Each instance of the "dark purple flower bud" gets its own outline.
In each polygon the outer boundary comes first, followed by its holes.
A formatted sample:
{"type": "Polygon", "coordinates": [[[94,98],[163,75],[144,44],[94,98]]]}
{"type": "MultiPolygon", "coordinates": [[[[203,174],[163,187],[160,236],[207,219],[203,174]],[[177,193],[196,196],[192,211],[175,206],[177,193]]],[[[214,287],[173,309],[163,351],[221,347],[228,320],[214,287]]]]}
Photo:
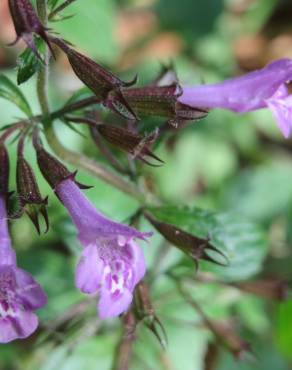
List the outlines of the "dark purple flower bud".
{"type": "Polygon", "coordinates": [[[58,184],[64,180],[72,177],[73,175],[62,163],[50,154],[40,146],[36,147],[36,152],[38,165],[42,174],[51,187],[55,189],[58,184]]]}
{"type": "Polygon", "coordinates": [[[168,343],[166,332],[160,320],[157,316],[153,307],[150,297],[150,293],[149,288],[143,280],[137,286],[135,290],[135,313],[139,321],[143,322],[146,326],[155,336],[158,340],[164,349],[168,343]]]}
{"type": "Polygon", "coordinates": [[[279,279],[265,279],[267,280],[262,279],[262,280],[249,281],[232,284],[242,291],[256,295],[260,297],[277,301],[285,301],[288,297],[288,286],[287,282],[279,279]]]}
{"type": "Polygon", "coordinates": [[[137,120],[138,118],[125,98],[121,90],[122,88],[134,85],[137,81],[137,75],[131,82],[125,82],[121,80],[112,73],[94,61],[82,54],[69,47],[64,41],[56,38],[51,38],[51,40],[65,52],[74,72],[77,76],[96,96],[105,106],[126,118],[126,119],[137,120]]]}
{"type": "Polygon", "coordinates": [[[19,201],[21,209],[25,211],[35,226],[40,235],[40,227],[38,214],[41,213],[45,221],[46,227],[45,233],[49,228],[49,223],[48,216],[46,208],[48,199],[47,197],[43,199],[41,196],[37,182],[35,176],[31,167],[22,155],[19,155],[17,162],[17,189],[19,196],[19,201]]]}
{"type": "Polygon", "coordinates": [[[54,189],[63,181],[67,179],[71,179],[73,181],[77,184],[79,188],[83,189],[87,189],[92,187],[81,184],[74,179],[78,171],[71,172],[56,158],[47,152],[39,142],[38,137],[36,131],[34,134],[33,142],[36,152],[38,165],[42,174],[51,187],[54,189]]]}
{"type": "Polygon", "coordinates": [[[123,94],[125,98],[137,115],[146,116],[155,116],[168,118],[169,122],[175,126],[184,121],[195,120],[203,118],[208,114],[207,110],[201,108],[191,107],[178,101],[178,98],[182,95],[182,90],[178,83],[167,86],[151,86],[136,88],[124,89],[123,94]]]}
{"type": "Polygon", "coordinates": [[[98,133],[108,142],[114,146],[130,154],[133,158],[137,158],[146,163],[150,165],[153,165],[146,160],[145,157],[149,157],[154,159],[161,163],[165,163],[162,160],[150,151],[149,146],[155,141],[156,135],[151,135],[144,137],[131,131],[124,128],[115,126],[102,124],[99,124],[94,127],[91,127],[91,133],[94,140],[96,140],[98,133]]]}
{"type": "Polygon", "coordinates": [[[34,40],[34,34],[36,34],[44,40],[49,47],[53,56],[54,54],[47,33],[47,29],[43,26],[29,0],[8,0],[11,15],[14,25],[17,37],[15,41],[9,45],[11,46],[16,44],[21,37],[30,49],[31,49],[40,60],[43,60],[37,50],[34,40]]]}
{"type": "Polygon", "coordinates": [[[179,228],[174,225],[158,221],[158,220],[148,213],[145,213],[145,216],[149,222],[153,225],[158,232],[163,235],[166,240],[181,250],[187,255],[192,258],[195,262],[197,264],[199,260],[205,260],[225,267],[228,263],[227,257],[218,249],[213,246],[210,242],[209,238],[205,239],[200,238],[186,232],[179,228]],[[207,253],[208,251],[212,253],[216,253],[222,257],[220,261],[211,256],[207,253]],[[222,260],[223,257],[224,263],[222,260]]]}
{"type": "Polygon", "coordinates": [[[4,195],[7,194],[8,190],[9,172],[9,161],[8,154],[6,148],[2,142],[0,140],[0,195],[4,195]]]}

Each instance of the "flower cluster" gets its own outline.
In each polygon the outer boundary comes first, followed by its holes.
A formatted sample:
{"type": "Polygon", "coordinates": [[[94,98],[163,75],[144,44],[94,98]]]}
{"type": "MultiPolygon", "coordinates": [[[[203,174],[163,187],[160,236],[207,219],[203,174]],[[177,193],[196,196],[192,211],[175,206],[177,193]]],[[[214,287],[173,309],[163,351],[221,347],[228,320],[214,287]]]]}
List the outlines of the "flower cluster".
{"type": "MultiPolygon", "coordinates": [[[[164,163],[150,148],[165,131],[173,131],[207,116],[211,108],[229,109],[239,114],[267,107],[271,110],[284,136],[289,137],[292,132],[292,97],[289,93],[287,85],[292,78],[292,59],[277,60],[260,70],[216,84],[192,86],[182,86],[172,68],[168,68],[148,86],[136,87],[137,76],[127,83],[102,66],[74,49],[70,43],[49,34],[49,29],[43,25],[29,0],[9,0],[9,6],[17,37],[15,42],[22,38],[38,59],[42,59],[35,42],[35,37],[40,37],[47,45],[53,55],[55,46],[66,57],[76,75],[88,89],[91,95],[83,100],[73,100],[57,112],[50,113],[46,110],[40,115],[5,129],[0,139],[0,344],[19,338],[24,338],[36,331],[38,319],[34,311],[44,306],[47,300],[44,291],[31,275],[16,266],[16,252],[12,249],[8,226],[8,201],[9,163],[5,140],[16,130],[21,130],[18,140],[16,179],[20,210],[19,214],[27,213],[40,234],[39,214],[43,216],[47,231],[49,227],[47,207],[48,197],[42,197],[31,164],[25,159],[24,148],[26,139],[31,137],[36,154],[38,166],[42,174],[68,212],[76,229],[82,249],[75,276],[75,285],[82,293],[98,296],[98,316],[103,319],[117,316],[129,310],[135,293],[138,307],[138,318],[148,320],[148,327],[161,340],[157,327],[162,327],[150,303],[149,293],[142,280],[146,271],[144,255],[136,240],[147,241],[152,233],[144,233],[131,226],[124,225],[109,219],[97,211],[81,190],[88,187],[76,182],[76,172],[72,173],[60,161],[45,150],[41,142],[38,125],[60,117],[66,123],[86,123],[90,128],[91,138],[119,171],[121,167],[106,145],[106,150],[100,145],[99,138],[128,154],[129,169],[126,174],[138,181],[138,171],[133,170],[133,160],[138,159],[148,164],[147,158],[158,161],[160,165],[164,163]],[[95,108],[73,116],[67,114],[97,104],[101,104],[121,119],[122,123],[103,121],[95,108]],[[164,118],[163,123],[147,136],[140,133],[138,123],[144,116],[164,118]]],[[[225,266],[228,261],[224,254],[212,244],[209,238],[199,238],[169,223],[160,221],[144,210],[144,202],[139,211],[165,239],[195,261],[203,260],[225,266]]],[[[229,331],[214,324],[212,328],[217,335],[225,336],[230,347],[236,352],[243,346],[234,336],[230,337],[229,331]]],[[[257,292],[264,285],[248,284],[241,286],[242,290],[257,292]]],[[[275,284],[266,284],[267,295],[275,296],[275,284]]],[[[73,1],[66,1],[56,8],[61,10],[73,1]]],[[[64,151],[66,159],[73,153],[64,151]]]]}
{"type": "Polygon", "coordinates": [[[137,83],[137,75],[131,81],[125,82],[91,59],[70,47],[68,43],[59,38],[49,36],[46,29],[41,23],[29,0],[9,0],[9,5],[17,36],[17,40],[22,37],[36,55],[40,57],[35,45],[33,35],[37,34],[47,43],[53,53],[51,44],[55,44],[65,53],[72,68],[76,75],[96,96],[96,102],[102,103],[106,107],[112,110],[128,120],[138,121],[140,116],[158,116],[167,118],[169,123],[178,126],[187,121],[192,121],[205,117],[209,109],[218,108],[227,109],[239,113],[247,112],[267,107],[271,110],[284,136],[289,137],[292,131],[292,99],[288,91],[287,84],[292,78],[292,60],[284,59],[274,62],[262,69],[243,76],[227,80],[220,83],[191,86],[181,86],[175,73],[168,75],[168,69],[148,87],[131,87],[137,83]]]}
{"type": "MultiPolygon", "coordinates": [[[[78,183],[74,180],[75,174],[70,173],[58,160],[45,151],[35,138],[37,158],[40,169],[60,200],[67,209],[78,231],[78,237],[83,248],[80,260],[76,270],[76,287],[86,294],[99,294],[98,312],[102,319],[119,315],[128,309],[132,301],[134,288],[144,276],[146,268],[143,254],[135,239],[147,240],[149,233],[143,233],[131,227],[114,222],[99,213],[79,189],[78,183]]],[[[8,230],[6,205],[8,194],[8,186],[9,166],[8,155],[4,144],[0,142],[0,271],[0,342],[4,343],[19,338],[25,338],[36,330],[38,322],[37,317],[32,311],[46,305],[46,296],[42,289],[29,274],[18,268],[16,264],[16,254],[12,248],[8,230]]],[[[22,150],[19,149],[17,170],[18,186],[21,198],[20,204],[26,205],[43,204],[31,168],[24,158],[22,150]]],[[[28,213],[39,231],[37,215],[36,210],[33,214],[28,213]]],[[[40,209],[46,216],[45,209],[40,209]]]]}

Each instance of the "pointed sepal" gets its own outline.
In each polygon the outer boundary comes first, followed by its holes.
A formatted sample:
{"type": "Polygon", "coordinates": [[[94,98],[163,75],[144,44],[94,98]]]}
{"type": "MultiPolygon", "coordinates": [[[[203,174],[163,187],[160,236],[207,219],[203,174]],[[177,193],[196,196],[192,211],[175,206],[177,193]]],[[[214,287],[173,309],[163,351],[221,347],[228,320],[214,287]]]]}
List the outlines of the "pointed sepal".
{"type": "Polygon", "coordinates": [[[75,182],[78,187],[82,189],[88,189],[92,187],[79,183],[75,178],[78,171],[70,172],[65,165],[63,165],[60,161],[45,150],[39,141],[38,134],[37,132],[34,132],[33,144],[36,151],[37,160],[39,168],[42,174],[51,187],[55,190],[55,189],[61,182],[65,180],[70,179],[75,182]]]}
{"type": "Polygon", "coordinates": [[[209,237],[204,239],[193,235],[179,228],[174,225],[159,221],[147,212],[146,211],[145,217],[166,240],[181,250],[187,255],[193,259],[198,267],[198,260],[203,260],[211,262],[221,266],[228,266],[228,260],[224,253],[217,248],[212,245],[209,237]],[[214,257],[214,253],[218,255],[218,259],[214,257]]]}
{"type": "Polygon", "coordinates": [[[154,335],[164,350],[167,346],[168,340],[166,332],[163,325],[155,312],[155,311],[150,298],[150,293],[148,285],[143,281],[136,286],[135,292],[135,314],[137,318],[137,321],[143,323],[154,335]]]}
{"type": "Polygon", "coordinates": [[[125,118],[131,120],[139,120],[135,112],[123,94],[122,89],[131,86],[137,82],[137,75],[131,81],[127,82],[123,81],[108,70],[88,57],[78,52],[72,48],[63,40],[55,38],[51,38],[51,41],[57,45],[66,55],[71,66],[76,75],[96,96],[99,101],[105,106],[119,114],[125,118]]]}
{"type": "Polygon", "coordinates": [[[42,62],[43,60],[37,49],[34,39],[34,34],[38,35],[41,38],[45,41],[54,57],[54,52],[47,33],[48,29],[43,26],[37,14],[29,0],[9,0],[8,2],[11,15],[14,25],[17,37],[14,42],[9,45],[11,46],[17,43],[19,39],[23,39],[27,45],[35,54],[42,62]]]}
{"type": "Polygon", "coordinates": [[[58,184],[62,181],[66,179],[71,178],[73,175],[61,162],[49,153],[39,144],[35,145],[37,160],[39,168],[42,174],[51,187],[55,189],[58,184]]]}
{"type": "Polygon", "coordinates": [[[165,86],[150,86],[126,89],[121,90],[125,99],[137,116],[154,116],[167,118],[170,124],[174,126],[180,126],[185,121],[191,121],[206,117],[208,112],[204,109],[191,107],[178,101],[179,98],[182,94],[182,89],[178,82],[174,81],[172,84],[165,86]]]}
{"type": "Polygon", "coordinates": [[[34,173],[31,167],[22,155],[19,155],[17,162],[17,190],[19,198],[19,202],[21,209],[21,213],[24,212],[28,215],[35,226],[39,234],[41,233],[39,219],[39,214],[42,215],[46,225],[45,234],[49,228],[49,223],[47,211],[46,207],[48,202],[48,198],[42,198],[34,173]]]}
{"type": "Polygon", "coordinates": [[[109,143],[121,150],[131,155],[134,159],[138,159],[149,165],[156,166],[164,164],[164,162],[149,149],[150,145],[154,143],[158,134],[156,133],[144,137],[129,130],[124,128],[110,125],[102,124],[98,124],[94,127],[91,127],[91,134],[94,140],[95,140],[97,132],[109,143]],[[147,160],[147,158],[151,158],[158,162],[158,164],[152,163],[147,160]]]}

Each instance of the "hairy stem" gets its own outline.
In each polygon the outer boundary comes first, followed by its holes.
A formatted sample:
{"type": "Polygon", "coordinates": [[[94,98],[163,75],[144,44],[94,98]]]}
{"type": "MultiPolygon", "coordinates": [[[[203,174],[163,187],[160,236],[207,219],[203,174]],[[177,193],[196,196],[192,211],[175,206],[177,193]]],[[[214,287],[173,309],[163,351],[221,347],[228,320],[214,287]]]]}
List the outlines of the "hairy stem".
{"type": "MultiPolygon", "coordinates": [[[[49,70],[49,65],[48,67],[49,59],[49,53],[47,45],[45,48],[44,62],[45,61],[43,68],[39,71],[37,79],[37,93],[41,109],[43,115],[48,116],[50,111],[49,108],[49,103],[47,93],[48,78],[49,70]]],[[[37,8],[39,16],[41,21],[46,28],[47,25],[47,15],[46,0],[37,0],[37,8]]]]}

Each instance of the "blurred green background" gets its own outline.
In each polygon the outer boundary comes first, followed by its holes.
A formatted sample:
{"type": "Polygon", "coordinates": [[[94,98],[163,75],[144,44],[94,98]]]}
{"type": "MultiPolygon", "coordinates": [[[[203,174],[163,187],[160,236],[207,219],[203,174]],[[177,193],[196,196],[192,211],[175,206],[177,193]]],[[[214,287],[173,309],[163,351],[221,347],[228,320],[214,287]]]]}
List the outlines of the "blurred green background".
{"type": "MultiPolygon", "coordinates": [[[[73,18],[50,25],[85,53],[125,78],[138,72],[140,85],[151,81],[159,72],[162,63],[173,62],[182,84],[213,82],[261,67],[272,60],[283,57],[292,57],[292,1],[260,0],[77,0],[63,14],[74,14],[73,18]]],[[[155,147],[155,152],[167,163],[159,169],[143,168],[146,178],[154,190],[166,203],[188,205],[224,212],[232,211],[249,222],[256,222],[266,233],[268,240],[266,250],[253,271],[259,275],[292,280],[292,156],[292,141],[283,139],[269,111],[265,110],[239,116],[225,111],[216,110],[203,120],[190,125],[174,135],[170,134],[155,147]]],[[[0,370],[106,370],[111,368],[114,350],[121,333],[119,319],[102,323],[97,319],[94,300],[90,305],[81,306],[84,298],[74,287],[74,269],[79,251],[74,228],[52,192],[41,177],[35,165],[43,195],[49,194],[50,233],[39,238],[26,216],[12,223],[12,234],[20,266],[30,271],[44,287],[49,297],[49,304],[39,312],[41,329],[28,340],[0,346],[0,370]],[[72,315],[64,327],[58,325],[67,315],[72,315]]],[[[141,325],[135,342],[131,370],[284,370],[292,368],[292,302],[276,303],[213,284],[189,284],[191,289],[212,319],[224,319],[232,316],[238,320],[242,337],[251,344],[254,355],[240,361],[234,359],[228,351],[219,348],[214,365],[209,365],[204,357],[213,336],[199,324],[196,312],[185,304],[168,279],[161,273],[151,286],[153,305],[167,332],[169,344],[166,351],[162,350],[154,336],[141,325]]],[[[134,213],[138,206],[137,202],[110,186],[80,171],[78,180],[95,186],[86,193],[100,210],[116,220],[124,222],[134,213]]],[[[64,57],[60,56],[51,69],[50,80],[50,99],[52,108],[58,108],[81,84],[72,74],[64,57]]],[[[7,49],[4,45],[14,38],[6,2],[1,1],[0,48],[0,70],[16,82],[15,64],[17,55],[23,47],[7,49]]],[[[57,121],[57,132],[64,145],[78,151],[83,151],[100,162],[107,162],[92,144],[57,121]]],[[[10,103],[0,100],[0,127],[12,122],[22,114],[10,103]]],[[[162,239],[157,234],[148,245],[143,245],[149,268],[153,268],[162,239]]],[[[34,78],[21,86],[35,113],[39,113],[34,78]]],[[[182,254],[174,249],[164,258],[162,270],[181,261],[182,254]]],[[[251,278],[250,262],[239,261],[237,274],[251,278]]],[[[149,132],[159,121],[148,119],[143,121],[143,130],[149,132]]],[[[15,144],[10,145],[12,174],[15,170],[15,144]]],[[[26,154],[31,163],[35,163],[33,150],[28,146],[26,154]]],[[[15,188],[14,176],[11,176],[11,189],[15,188]]]]}

